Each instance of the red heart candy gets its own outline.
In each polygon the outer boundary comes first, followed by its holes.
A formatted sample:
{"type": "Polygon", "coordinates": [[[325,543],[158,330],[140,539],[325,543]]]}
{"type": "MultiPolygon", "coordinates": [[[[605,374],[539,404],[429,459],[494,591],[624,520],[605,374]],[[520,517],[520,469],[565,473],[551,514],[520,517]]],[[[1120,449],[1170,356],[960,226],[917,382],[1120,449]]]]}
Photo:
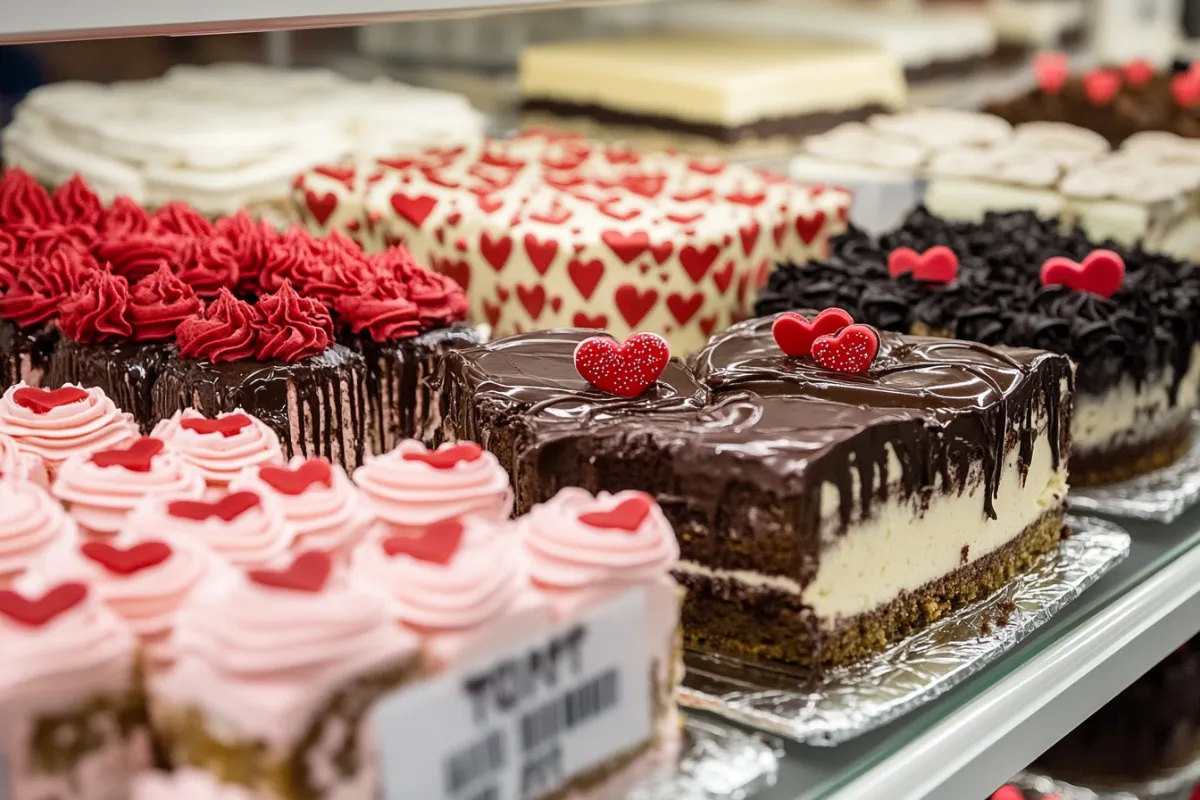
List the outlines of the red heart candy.
{"type": "Polygon", "coordinates": [[[421,561],[447,566],[459,548],[465,531],[461,522],[455,518],[438,522],[428,526],[417,536],[394,536],[386,539],[381,543],[385,553],[390,557],[404,554],[421,561]]]}
{"type": "Polygon", "coordinates": [[[327,488],[332,488],[333,472],[330,463],[323,458],[312,458],[294,470],[286,467],[264,466],[259,469],[259,476],[262,481],[280,493],[293,496],[301,495],[311,486],[318,483],[327,488]]]}
{"type": "Polygon", "coordinates": [[[1110,297],[1118,291],[1122,285],[1126,269],[1122,258],[1114,251],[1098,249],[1093,251],[1080,263],[1066,257],[1054,257],[1046,260],[1041,269],[1041,282],[1043,286],[1061,285],[1076,291],[1088,292],[1106,298],[1110,297]]]}
{"type": "Polygon", "coordinates": [[[592,336],[580,342],[574,353],[574,363],[579,374],[594,387],[621,397],[630,398],[638,396],[655,383],[665,370],[670,358],[670,350],[666,340],[657,334],[644,332],[632,334],[623,344],[605,336],[592,336]]]}
{"type": "Polygon", "coordinates": [[[651,511],[653,506],[653,502],[650,497],[639,493],[638,497],[630,497],[608,511],[583,513],[577,517],[580,522],[591,527],[603,529],[620,530],[632,533],[637,531],[651,511]]]}
{"type": "Polygon", "coordinates": [[[189,430],[202,434],[220,433],[224,437],[232,437],[248,426],[252,425],[253,421],[247,414],[235,413],[212,420],[204,418],[187,417],[181,420],[180,425],[183,429],[189,430]]]}
{"type": "Polygon", "coordinates": [[[87,400],[88,396],[86,391],[77,387],[67,386],[53,390],[31,387],[22,387],[14,392],[13,399],[19,405],[38,414],[46,414],[55,408],[87,400]]]}
{"type": "Polygon", "coordinates": [[[259,569],[248,571],[247,575],[250,580],[265,587],[308,593],[319,593],[324,587],[333,570],[333,560],[326,552],[310,551],[299,555],[286,570],[259,569]]]}
{"type": "Polygon", "coordinates": [[[86,585],[76,582],[59,584],[35,600],[12,590],[0,590],[0,613],[12,620],[27,627],[40,628],[84,601],[89,593],[86,585]]]}
{"type": "Polygon", "coordinates": [[[893,278],[910,273],[918,281],[947,284],[953,282],[957,276],[959,267],[958,257],[950,247],[940,245],[928,249],[921,253],[906,247],[896,248],[888,254],[888,273],[893,278]]]}
{"type": "Polygon", "coordinates": [[[122,549],[105,542],[86,542],[81,547],[82,554],[116,575],[127,576],[158,565],[170,558],[173,550],[166,543],[158,541],[147,541],[126,549],[122,549]]]}
{"type": "Polygon", "coordinates": [[[772,334],[780,349],[788,356],[807,356],[811,354],[813,342],[820,336],[836,332],[853,323],[853,319],[849,313],[839,308],[828,308],[818,313],[811,322],[797,312],[784,312],[777,317],[772,326],[772,334]]]}
{"type": "Polygon", "coordinates": [[[1104,69],[1097,69],[1085,74],[1082,79],[1084,89],[1089,101],[1094,105],[1106,105],[1115,97],[1121,86],[1122,79],[1120,73],[1114,70],[1104,69]]]}
{"type": "Polygon", "coordinates": [[[1200,105],[1200,73],[1195,70],[1173,76],[1171,83],[1171,93],[1176,103],[1183,108],[1190,109],[1200,105]]]}
{"type": "Polygon", "coordinates": [[[250,491],[239,491],[227,494],[218,501],[213,503],[201,501],[179,500],[170,502],[167,507],[168,514],[173,517],[198,521],[204,521],[215,516],[227,523],[231,522],[250,510],[261,506],[261,499],[258,494],[250,491]]]}
{"type": "Polygon", "coordinates": [[[1036,55],[1033,61],[1033,70],[1039,87],[1045,94],[1056,94],[1061,91],[1069,75],[1069,62],[1067,56],[1060,52],[1047,52],[1036,55]]]}
{"type": "Polygon", "coordinates": [[[141,437],[126,448],[119,448],[106,450],[95,453],[90,457],[90,461],[100,467],[119,466],[134,472],[150,472],[152,458],[164,450],[164,444],[161,440],[151,437],[141,437]]]}
{"type": "Polygon", "coordinates": [[[1149,82],[1154,76],[1156,72],[1154,65],[1143,59],[1136,59],[1123,65],[1122,72],[1126,81],[1130,84],[1136,86],[1140,86],[1149,82]]]}
{"type": "Polygon", "coordinates": [[[813,342],[812,352],[813,358],[823,367],[833,371],[850,374],[861,374],[867,371],[878,352],[879,340],[877,332],[869,326],[860,324],[853,324],[836,333],[819,337],[813,342]]]}
{"type": "Polygon", "coordinates": [[[483,451],[479,445],[472,442],[460,442],[450,447],[434,450],[403,452],[402,459],[406,461],[418,461],[440,470],[448,470],[463,462],[470,463],[481,457],[483,451]]]}

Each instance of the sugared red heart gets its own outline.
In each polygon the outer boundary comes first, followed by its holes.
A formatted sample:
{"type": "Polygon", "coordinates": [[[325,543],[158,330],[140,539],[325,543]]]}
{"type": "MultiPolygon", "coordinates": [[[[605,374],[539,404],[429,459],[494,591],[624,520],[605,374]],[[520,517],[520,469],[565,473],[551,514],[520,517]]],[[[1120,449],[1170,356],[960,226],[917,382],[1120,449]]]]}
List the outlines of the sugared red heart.
{"type": "Polygon", "coordinates": [[[181,428],[201,434],[219,433],[224,437],[232,437],[248,426],[252,425],[253,421],[248,415],[241,413],[235,413],[215,419],[197,418],[191,417],[183,418],[180,423],[181,428]]]}
{"type": "Polygon", "coordinates": [[[1097,69],[1086,73],[1082,79],[1083,87],[1089,102],[1095,105],[1107,105],[1116,95],[1120,89],[1122,80],[1120,73],[1114,70],[1104,69],[1097,69]]]}
{"type": "Polygon", "coordinates": [[[158,565],[169,559],[173,551],[168,544],[160,541],[147,541],[126,549],[119,548],[106,542],[87,542],[82,545],[81,550],[83,555],[102,566],[113,574],[127,576],[158,565]]]}
{"type": "Polygon", "coordinates": [[[287,569],[283,570],[260,569],[248,571],[247,575],[250,580],[262,586],[299,592],[312,593],[319,593],[324,587],[333,570],[333,562],[330,556],[324,552],[310,551],[299,555],[287,569]]]}
{"type": "Polygon", "coordinates": [[[1093,251],[1080,263],[1063,256],[1055,257],[1045,260],[1041,270],[1041,282],[1043,286],[1061,285],[1076,291],[1087,292],[1106,298],[1110,297],[1120,289],[1124,279],[1126,268],[1121,256],[1110,250],[1097,249],[1093,251]]]}
{"type": "Polygon", "coordinates": [[[49,590],[39,598],[31,598],[12,590],[0,590],[0,614],[22,625],[33,628],[40,628],[81,603],[87,598],[88,590],[85,585],[77,582],[61,584],[49,590]]]}
{"type": "Polygon", "coordinates": [[[1125,79],[1130,85],[1139,86],[1146,84],[1153,78],[1156,72],[1154,65],[1143,59],[1137,59],[1123,64],[1122,71],[1125,79]]]}
{"type": "Polygon", "coordinates": [[[640,495],[626,499],[615,507],[607,511],[582,513],[578,517],[580,522],[591,527],[614,530],[620,530],[632,533],[637,531],[650,513],[654,503],[648,495],[640,495]]]}
{"type": "Polygon", "coordinates": [[[312,458],[294,470],[285,467],[265,466],[260,468],[259,476],[262,481],[280,493],[293,496],[302,495],[311,485],[320,484],[327,488],[332,488],[333,472],[330,463],[323,458],[312,458]]]}
{"type": "Polygon", "coordinates": [[[239,491],[228,494],[216,502],[180,500],[170,502],[167,507],[168,514],[177,518],[198,521],[203,521],[216,516],[225,522],[231,522],[250,510],[261,506],[261,497],[252,491],[239,491]]]}
{"type": "Polygon", "coordinates": [[[861,374],[867,371],[878,352],[879,340],[877,332],[869,326],[860,324],[853,324],[836,333],[818,337],[813,344],[812,353],[815,360],[823,367],[833,371],[850,374],[861,374]]]}
{"type": "Polygon", "coordinates": [[[428,526],[418,536],[392,536],[382,542],[383,551],[391,558],[402,554],[421,561],[447,566],[459,548],[465,531],[461,522],[455,518],[438,522],[428,526]]]}
{"type": "Polygon", "coordinates": [[[454,468],[457,464],[473,462],[481,457],[483,451],[479,445],[472,442],[463,442],[436,450],[414,451],[404,452],[402,458],[406,461],[418,461],[426,464],[435,469],[446,470],[454,468]]]}
{"type": "Polygon", "coordinates": [[[151,437],[141,437],[126,448],[119,448],[100,451],[91,456],[90,461],[100,467],[119,466],[134,472],[149,472],[152,465],[152,458],[164,450],[164,444],[161,440],[151,437]]]}
{"type": "Polygon", "coordinates": [[[817,314],[811,322],[797,312],[785,312],[777,317],[772,326],[772,333],[777,344],[786,355],[796,357],[811,355],[813,342],[820,336],[834,333],[854,323],[849,313],[839,308],[828,308],[817,314]]]}
{"type": "Polygon", "coordinates": [[[13,399],[19,405],[38,414],[45,414],[56,408],[86,400],[88,396],[86,391],[77,387],[67,386],[58,389],[50,390],[32,387],[22,387],[14,392],[13,399]]]}
{"type": "Polygon", "coordinates": [[[580,375],[594,387],[621,397],[630,398],[640,395],[656,382],[665,369],[670,359],[670,349],[665,339],[657,334],[643,332],[632,335],[621,344],[606,336],[592,336],[580,342],[574,353],[575,366],[580,375]]]}
{"type": "Polygon", "coordinates": [[[1038,54],[1033,61],[1033,70],[1039,87],[1045,94],[1056,94],[1061,91],[1069,75],[1069,62],[1067,56],[1060,52],[1047,52],[1038,54]]]}
{"type": "Polygon", "coordinates": [[[947,284],[953,282],[957,276],[960,263],[955,252],[947,246],[940,245],[926,249],[922,254],[911,248],[903,247],[892,250],[888,256],[888,267],[889,275],[894,278],[904,274],[911,274],[915,280],[925,282],[947,284]]]}

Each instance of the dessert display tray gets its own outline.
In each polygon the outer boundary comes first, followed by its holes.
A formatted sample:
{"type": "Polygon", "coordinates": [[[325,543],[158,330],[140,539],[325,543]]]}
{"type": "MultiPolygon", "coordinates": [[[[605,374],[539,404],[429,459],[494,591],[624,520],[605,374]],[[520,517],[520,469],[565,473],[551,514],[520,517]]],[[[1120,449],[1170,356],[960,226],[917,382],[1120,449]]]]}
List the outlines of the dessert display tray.
{"type": "Polygon", "coordinates": [[[1044,796],[1057,796],[1063,800],[1188,800],[1200,779],[1200,757],[1191,763],[1140,784],[1109,788],[1081,786],[1058,780],[1031,770],[1024,771],[1012,780],[1014,784],[1024,789],[1035,791],[1044,796]]]}
{"type": "Polygon", "coordinates": [[[652,800],[669,797],[678,800],[738,800],[775,783],[779,760],[783,753],[780,743],[772,738],[739,730],[711,721],[689,717],[685,722],[683,746],[677,758],[641,782],[626,796],[626,800],[652,800]]]}
{"type": "MultiPolygon", "coordinates": [[[[1101,487],[1072,488],[1068,496],[1071,508],[1076,511],[1100,513],[1107,515],[1167,523],[1174,521],[1190,507],[1200,501],[1200,431],[1193,431],[1191,448],[1179,461],[1163,469],[1119,483],[1101,487]]],[[[1200,426],[1200,414],[1193,419],[1200,426]]]]}
{"type": "Polygon", "coordinates": [[[831,671],[813,685],[785,670],[689,650],[685,657],[687,674],[679,695],[680,703],[807,744],[829,746],[845,742],[897,718],[943,694],[999,657],[1053,616],[1128,554],[1131,542],[1127,532],[1110,522],[1070,514],[1067,519],[1072,531],[1056,553],[1045,555],[1036,567],[991,596],[960,611],[864,662],[831,671]]]}

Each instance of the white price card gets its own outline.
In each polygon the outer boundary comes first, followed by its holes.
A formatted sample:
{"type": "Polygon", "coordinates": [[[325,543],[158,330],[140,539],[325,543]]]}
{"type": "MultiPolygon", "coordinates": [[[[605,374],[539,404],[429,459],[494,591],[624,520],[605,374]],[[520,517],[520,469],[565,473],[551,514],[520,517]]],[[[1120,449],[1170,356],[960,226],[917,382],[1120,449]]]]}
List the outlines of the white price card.
{"type": "Polygon", "coordinates": [[[381,754],[385,800],[528,800],[558,790],[574,776],[648,740],[652,730],[650,659],[645,635],[645,590],[633,589],[601,605],[579,619],[557,627],[533,639],[517,643],[483,662],[397,691],[376,705],[371,721],[381,754]]]}

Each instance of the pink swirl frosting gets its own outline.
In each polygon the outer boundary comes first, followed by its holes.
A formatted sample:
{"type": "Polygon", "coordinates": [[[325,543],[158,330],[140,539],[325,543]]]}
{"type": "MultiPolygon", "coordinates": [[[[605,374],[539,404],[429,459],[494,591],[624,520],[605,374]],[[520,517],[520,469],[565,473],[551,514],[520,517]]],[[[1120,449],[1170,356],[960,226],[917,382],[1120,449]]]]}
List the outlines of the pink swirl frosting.
{"type": "Polygon", "coordinates": [[[81,389],[87,395],[76,401],[50,407],[33,408],[21,402],[21,390],[30,388],[22,382],[8,389],[0,399],[0,433],[12,437],[20,451],[41,458],[51,478],[68,458],[128,444],[138,436],[137,426],[131,415],[120,411],[100,388],[81,389]]]}
{"type": "MultiPolygon", "coordinates": [[[[164,448],[148,457],[148,469],[133,468],[103,459],[96,461],[100,455],[116,452],[113,448],[94,453],[74,455],[62,464],[57,473],[52,488],[53,495],[65,503],[85,536],[110,537],[121,531],[130,512],[146,497],[201,498],[205,488],[203,477],[175,453],[164,448]]],[[[134,447],[141,442],[153,442],[158,440],[143,438],[134,442],[134,447]]],[[[160,528],[155,535],[167,529],[160,528]]]]}
{"type": "Polygon", "coordinates": [[[448,443],[435,450],[428,450],[416,440],[404,440],[391,452],[370,459],[354,472],[354,480],[363,491],[374,514],[394,526],[421,529],[441,520],[470,515],[497,522],[505,520],[512,514],[513,496],[507,473],[493,454],[470,442],[448,443]]]}
{"type": "Polygon", "coordinates": [[[282,464],[284,460],[280,440],[276,432],[260,420],[240,409],[219,415],[211,421],[195,409],[187,409],[159,422],[151,435],[164,441],[168,448],[178,453],[180,457],[200,472],[210,487],[225,488],[244,469],[263,464],[282,464]]]}
{"type": "MultiPolygon", "coordinates": [[[[24,626],[0,614],[0,652],[5,656],[0,661],[0,695],[9,696],[31,691],[33,687],[60,693],[74,689],[63,678],[69,675],[85,675],[88,686],[125,676],[132,680],[135,651],[134,635],[112,610],[105,606],[93,592],[88,592],[80,602],[40,627],[24,626]]],[[[41,596],[39,592],[25,593],[31,599],[41,596]]]]}
{"type": "Polygon", "coordinates": [[[386,526],[375,531],[369,540],[358,547],[352,556],[351,579],[385,597],[393,617],[414,629],[432,632],[473,628],[502,615],[529,584],[526,560],[515,531],[509,523],[501,524],[474,518],[437,523],[419,534],[388,535],[386,526]]]}
{"type": "Polygon", "coordinates": [[[21,451],[16,442],[11,436],[0,434],[0,478],[10,478],[20,480],[29,480],[44,489],[49,489],[50,482],[45,464],[40,457],[34,454],[21,451]]]}
{"type": "Polygon", "coordinates": [[[587,490],[572,487],[563,489],[548,502],[537,506],[520,521],[522,537],[531,560],[531,575],[535,583],[548,587],[563,589],[588,588],[597,584],[646,582],[666,575],[679,559],[679,547],[672,527],[652,498],[642,492],[625,491],[614,494],[603,492],[593,497],[587,490]]]}
{"type": "Polygon", "coordinates": [[[112,568],[89,548],[105,545],[64,541],[46,551],[30,569],[30,577],[50,584],[68,581],[84,582],[130,626],[150,655],[157,661],[169,661],[168,640],[178,609],[202,582],[220,575],[222,569],[230,569],[204,548],[180,536],[144,539],[122,534],[107,544],[126,554],[139,555],[139,550],[165,549],[165,559],[152,558],[144,561],[145,565],[132,571],[112,568]]]}
{"type": "Polygon", "coordinates": [[[296,456],[288,463],[286,471],[258,466],[248,468],[232,482],[231,489],[247,489],[274,497],[280,504],[288,521],[295,530],[297,538],[293,550],[316,550],[328,553],[340,559],[348,558],[351,551],[363,537],[372,518],[357,488],[340,465],[332,465],[323,459],[296,456]],[[300,480],[288,480],[290,476],[300,476],[300,480]],[[309,471],[313,473],[311,481],[306,475],[309,471]]]}
{"type": "Polygon", "coordinates": [[[63,543],[72,546],[79,540],[76,525],[60,505],[45,490],[31,482],[17,479],[0,480],[0,588],[6,587],[44,553],[63,543]]]}
{"type": "Polygon", "coordinates": [[[125,528],[127,534],[144,538],[154,538],[166,530],[172,531],[172,537],[182,537],[201,544],[228,562],[239,567],[260,567],[269,565],[289,550],[295,539],[295,530],[288,522],[281,505],[268,495],[244,491],[218,493],[204,501],[178,502],[178,498],[152,497],[140,504],[128,517],[125,528]]]}
{"type": "Polygon", "coordinates": [[[195,768],[184,768],[170,773],[164,772],[147,772],[136,775],[133,780],[131,800],[206,800],[261,800],[254,793],[242,787],[220,783],[209,773],[195,768]]]}

